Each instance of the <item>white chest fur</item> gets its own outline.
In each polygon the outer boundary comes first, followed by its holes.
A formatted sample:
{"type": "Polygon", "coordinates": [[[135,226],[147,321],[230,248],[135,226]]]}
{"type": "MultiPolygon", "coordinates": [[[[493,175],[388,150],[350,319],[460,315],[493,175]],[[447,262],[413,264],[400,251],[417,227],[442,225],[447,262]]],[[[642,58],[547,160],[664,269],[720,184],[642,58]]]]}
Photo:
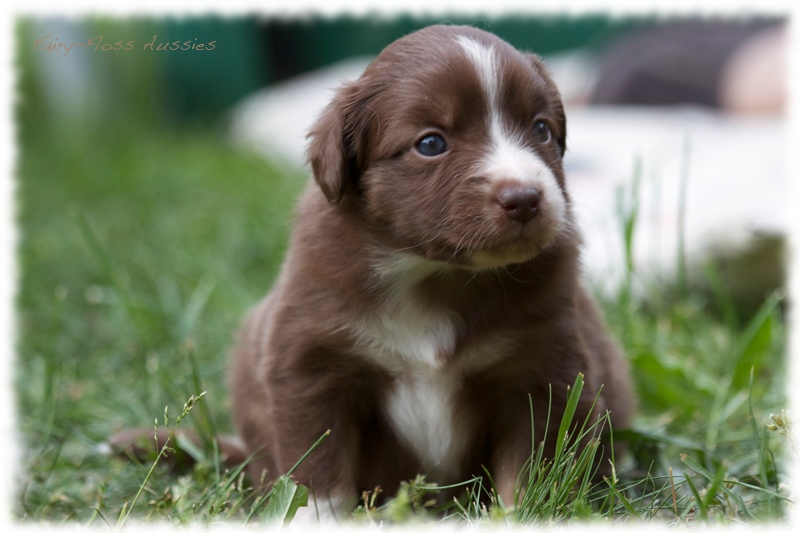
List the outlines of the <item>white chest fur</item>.
{"type": "Polygon", "coordinates": [[[357,330],[363,355],[388,370],[395,378],[384,405],[385,414],[396,433],[406,446],[416,453],[424,468],[447,472],[451,470],[460,451],[457,447],[459,429],[453,418],[453,404],[460,380],[460,372],[451,365],[446,364],[440,354],[452,352],[456,337],[456,324],[450,316],[410,308],[406,302],[396,302],[391,311],[364,321],[357,330]]]}
{"type": "Polygon", "coordinates": [[[392,261],[381,264],[386,301],[379,313],[363,317],[355,329],[361,353],[366,358],[386,369],[394,378],[392,386],[386,397],[383,407],[385,415],[400,440],[417,455],[426,473],[433,471],[440,475],[446,475],[454,470],[461,453],[462,433],[468,429],[454,419],[454,403],[461,381],[462,372],[449,358],[455,348],[459,324],[456,317],[448,312],[421,305],[415,297],[412,289],[416,282],[430,273],[434,267],[429,263],[404,256],[395,256],[392,261]]]}
{"type": "Polygon", "coordinates": [[[423,473],[428,474],[434,472],[440,476],[448,476],[454,473],[458,461],[462,455],[464,442],[463,433],[468,429],[454,419],[453,401],[459,385],[458,377],[445,369],[417,366],[406,373],[397,377],[394,388],[387,398],[385,410],[389,420],[401,441],[415,452],[424,469],[423,473]]]}

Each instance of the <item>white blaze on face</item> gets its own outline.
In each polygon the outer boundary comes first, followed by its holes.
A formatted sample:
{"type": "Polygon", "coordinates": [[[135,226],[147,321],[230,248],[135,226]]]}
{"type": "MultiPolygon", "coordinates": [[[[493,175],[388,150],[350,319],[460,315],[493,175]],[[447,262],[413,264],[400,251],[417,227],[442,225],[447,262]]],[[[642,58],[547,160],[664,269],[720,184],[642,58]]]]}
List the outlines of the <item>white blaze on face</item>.
{"type": "Polygon", "coordinates": [[[504,124],[500,108],[501,77],[499,73],[498,57],[492,47],[462,35],[457,37],[457,41],[472,62],[485,93],[489,108],[489,130],[492,146],[483,164],[484,175],[491,183],[502,180],[518,182],[523,185],[532,185],[538,189],[542,196],[542,209],[548,211],[553,220],[564,222],[566,208],[565,201],[555,175],[545,162],[529,147],[520,139],[515,137],[504,124]]]}

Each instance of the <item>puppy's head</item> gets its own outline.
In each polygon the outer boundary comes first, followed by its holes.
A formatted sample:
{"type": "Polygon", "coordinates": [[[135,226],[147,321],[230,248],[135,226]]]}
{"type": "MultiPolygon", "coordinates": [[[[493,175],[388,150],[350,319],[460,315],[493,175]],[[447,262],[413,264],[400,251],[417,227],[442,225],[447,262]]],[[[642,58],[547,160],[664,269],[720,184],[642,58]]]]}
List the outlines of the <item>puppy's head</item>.
{"type": "Polygon", "coordinates": [[[500,267],[531,260],[571,227],[571,218],[561,161],[565,148],[566,123],[558,92],[538,56],[521,53],[497,37],[470,27],[431,26],[392,43],[375,59],[358,80],[341,88],[311,132],[309,158],[317,184],[333,206],[345,200],[368,220],[370,229],[380,233],[380,241],[429,259],[476,269],[500,267]]]}

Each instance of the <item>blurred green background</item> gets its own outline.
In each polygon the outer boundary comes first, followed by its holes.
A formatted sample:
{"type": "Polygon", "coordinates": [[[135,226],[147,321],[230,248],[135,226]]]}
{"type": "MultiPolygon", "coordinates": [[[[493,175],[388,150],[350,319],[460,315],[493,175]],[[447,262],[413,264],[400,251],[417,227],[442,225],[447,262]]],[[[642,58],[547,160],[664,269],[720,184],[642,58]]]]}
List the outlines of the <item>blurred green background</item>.
{"type": "MultiPolygon", "coordinates": [[[[143,468],[99,454],[97,447],[119,428],[152,425],[155,418],[172,421],[190,395],[208,391],[186,423],[207,436],[231,431],[226,380],[227,353],[240,318],[270,288],[285,250],[294,199],[308,178],[306,172],[285,168],[229,140],[226,127],[230,107],[257,89],[352,55],[373,55],[394,38],[442,19],[402,17],[382,19],[324,18],[20,19],[16,27],[17,108],[16,215],[20,230],[15,377],[20,444],[19,479],[14,506],[17,520],[90,521],[112,519],[142,484],[143,468]],[[213,50],[155,50],[142,48],[156,36],[156,43],[215,43],[213,50]],[[101,36],[100,49],[45,50],[44,44],[79,43],[101,36]],[[102,50],[102,45],[135,42],[132,50],[102,50]]],[[[752,389],[760,418],[784,405],[784,331],[779,296],[769,298],[751,322],[731,313],[710,314],[706,295],[670,294],[643,304],[624,296],[604,302],[610,324],[632,360],[646,429],[638,434],[644,453],[666,471],[681,453],[692,451],[703,464],[743,478],[753,475],[752,427],[746,413],[751,367],[755,378],[752,389]]],[[[598,52],[622,34],[655,23],[651,20],[597,16],[537,18],[518,15],[495,19],[452,17],[447,22],[473,24],[492,31],[519,47],[546,54],[587,46],[598,52]]],[[[236,514],[238,505],[210,504],[201,497],[220,475],[212,469],[195,471],[193,480],[178,482],[166,475],[154,478],[136,516],[164,518],[182,523],[236,514]]]]}
{"type": "Polygon", "coordinates": [[[404,16],[369,19],[359,18],[199,18],[104,20],[31,19],[22,25],[22,54],[32,61],[40,61],[46,56],[59,56],[58,73],[40,72],[37,80],[31,80],[35,86],[51,81],[51,75],[74,77],[66,86],[43,88],[42,98],[50,91],[73,91],[78,85],[81,94],[73,97],[91,99],[93,108],[98,106],[97,98],[104,98],[103,107],[124,106],[135,112],[152,111],[178,119],[214,118],[244,97],[262,87],[353,56],[374,56],[388,43],[403,35],[433,23],[470,24],[493,32],[520,48],[546,55],[587,46],[598,52],[610,42],[626,32],[655,24],[652,19],[617,18],[596,15],[577,17],[551,17],[511,16],[489,19],[478,17],[427,18],[404,16]],[[117,42],[134,42],[133,50],[80,50],[77,46],[63,57],[63,50],[45,52],[45,44],[58,42],[66,44],[85,42],[99,35],[101,48],[117,42]],[[159,45],[174,43],[214,43],[213,50],[157,50],[159,45]],[[52,36],[34,50],[36,39],[52,36]],[[155,46],[145,47],[156,36],[155,46]]]}

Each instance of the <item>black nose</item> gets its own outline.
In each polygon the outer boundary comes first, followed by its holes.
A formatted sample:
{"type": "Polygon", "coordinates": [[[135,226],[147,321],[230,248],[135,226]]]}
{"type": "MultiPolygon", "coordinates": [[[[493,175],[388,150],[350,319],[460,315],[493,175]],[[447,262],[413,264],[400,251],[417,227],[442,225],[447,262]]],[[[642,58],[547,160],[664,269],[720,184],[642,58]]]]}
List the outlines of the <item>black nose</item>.
{"type": "Polygon", "coordinates": [[[497,196],[498,202],[510,219],[523,224],[534,218],[538,212],[541,199],[540,191],[533,187],[513,186],[504,188],[497,196]]]}

